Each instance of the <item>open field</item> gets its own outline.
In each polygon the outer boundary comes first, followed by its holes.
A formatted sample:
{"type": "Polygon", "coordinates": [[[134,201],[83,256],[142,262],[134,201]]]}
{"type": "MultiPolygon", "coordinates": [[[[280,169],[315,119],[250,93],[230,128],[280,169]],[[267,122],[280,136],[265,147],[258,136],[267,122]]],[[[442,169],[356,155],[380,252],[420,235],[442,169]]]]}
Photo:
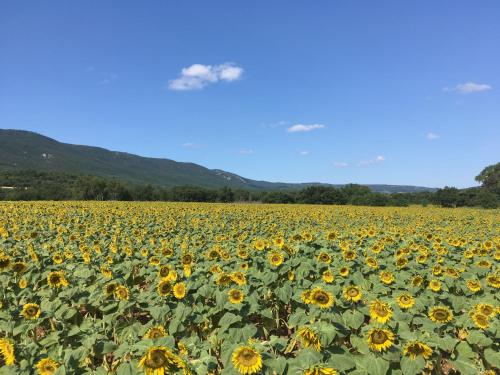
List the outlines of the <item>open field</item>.
{"type": "Polygon", "coordinates": [[[217,204],[57,202],[12,203],[1,202],[0,213],[0,374],[175,374],[375,374],[493,374],[500,369],[499,339],[500,237],[500,210],[421,208],[373,208],[341,206],[229,205],[217,204]]]}

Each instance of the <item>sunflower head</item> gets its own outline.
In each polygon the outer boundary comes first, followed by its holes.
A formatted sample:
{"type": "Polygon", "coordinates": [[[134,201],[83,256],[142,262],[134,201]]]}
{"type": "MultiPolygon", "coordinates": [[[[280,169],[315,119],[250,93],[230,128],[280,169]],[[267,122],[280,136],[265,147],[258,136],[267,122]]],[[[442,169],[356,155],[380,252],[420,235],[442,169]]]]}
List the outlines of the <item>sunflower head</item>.
{"type": "Polygon", "coordinates": [[[338,373],[334,368],[328,367],[321,365],[317,366],[314,366],[307,369],[303,371],[302,375],[338,375],[338,373]]]}
{"type": "Polygon", "coordinates": [[[129,298],[129,291],[127,287],[123,285],[118,285],[115,290],[114,293],[115,297],[121,300],[128,300],[129,298]]]}
{"type": "Polygon", "coordinates": [[[394,334],[389,330],[385,329],[373,328],[368,333],[367,337],[367,341],[369,346],[372,350],[381,352],[387,349],[393,345],[394,339],[394,334]]]}
{"type": "Polygon", "coordinates": [[[61,287],[65,287],[69,285],[69,284],[65,277],[64,272],[60,271],[54,271],[49,273],[47,277],[47,281],[50,287],[56,288],[61,287]]]}
{"type": "Polygon", "coordinates": [[[332,283],[334,280],[334,275],[333,273],[329,268],[322,273],[322,280],[327,283],[332,283]]]}
{"type": "Polygon", "coordinates": [[[9,340],[4,338],[0,338],[0,367],[13,365],[15,361],[14,348],[13,343],[9,340]]]}
{"type": "Polygon", "coordinates": [[[317,351],[320,351],[321,347],[320,339],[319,338],[316,332],[312,329],[308,327],[301,327],[297,332],[297,339],[299,340],[303,347],[307,348],[309,347],[313,348],[317,351]]]}
{"type": "Polygon", "coordinates": [[[471,317],[476,327],[483,329],[485,329],[489,328],[489,321],[488,316],[485,315],[480,313],[481,312],[474,312],[471,317]]]}
{"type": "Polygon", "coordinates": [[[168,335],[164,327],[162,326],[156,326],[148,329],[149,330],[145,333],[144,338],[150,339],[154,339],[158,338],[165,337],[168,335]]]}
{"type": "Polygon", "coordinates": [[[370,318],[380,323],[385,323],[392,317],[393,313],[391,308],[387,303],[377,300],[370,302],[370,318]]]}
{"type": "Polygon", "coordinates": [[[35,366],[38,375],[50,375],[54,374],[59,367],[59,364],[54,360],[50,358],[44,358],[37,362],[35,366]]]}
{"type": "Polygon", "coordinates": [[[362,295],[361,291],[359,287],[354,285],[346,286],[343,290],[343,295],[344,299],[350,302],[356,302],[360,300],[362,296],[362,295]]]}
{"type": "Polygon", "coordinates": [[[401,309],[408,309],[412,307],[414,305],[415,301],[412,295],[408,293],[403,293],[397,297],[397,302],[401,309]]]}
{"type": "Polygon", "coordinates": [[[310,298],[311,302],[316,305],[322,309],[330,308],[333,305],[334,301],[333,295],[330,292],[322,290],[321,288],[315,288],[311,291],[310,298]]]}
{"type": "Polygon", "coordinates": [[[451,310],[447,307],[445,306],[435,306],[430,309],[428,315],[431,320],[437,323],[446,323],[452,320],[453,318],[453,314],[451,310]]]}
{"type": "Polygon", "coordinates": [[[172,291],[172,286],[170,282],[166,280],[162,280],[157,286],[157,291],[160,296],[165,297],[169,296],[172,291]]]}
{"type": "Polygon", "coordinates": [[[284,260],[284,258],[282,254],[278,252],[273,252],[269,254],[268,258],[269,262],[272,266],[276,267],[282,264],[284,260]]]}
{"type": "Polygon", "coordinates": [[[246,375],[247,374],[255,374],[259,372],[262,368],[262,358],[259,352],[253,348],[249,346],[238,346],[233,352],[231,357],[233,365],[238,372],[238,373],[246,375]]]}
{"type": "Polygon", "coordinates": [[[242,302],[244,298],[244,293],[237,289],[231,289],[230,291],[229,289],[228,296],[229,302],[231,302],[233,304],[238,304],[242,302]]]}
{"type": "Polygon", "coordinates": [[[416,358],[422,357],[427,360],[432,354],[432,348],[427,345],[426,344],[419,341],[411,341],[406,344],[403,348],[403,355],[410,357],[413,360],[418,359],[416,358]]]}
{"type": "Polygon", "coordinates": [[[40,306],[38,304],[32,303],[28,303],[24,305],[21,313],[24,318],[27,319],[31,320],[36,319],[40,316],[41,312],[40,306]]]}
{"type": "Polygon", "coordinates": [[[181,282],[177,283],[173,286],[173,293],[175,298],[178,299],[182,299],[185,297],[186,293],[186,287],[185,283],[181,282]]]}
{"type": "Polygon", "coordinates": [[[180,370],[186,370],[186,365],[180,357],[172,352],[169,348],[162,346],[156,346],[150,348],[141,359],[138,366],[143,368],[146,375],[161,375],[175,373],[180,370]]]}

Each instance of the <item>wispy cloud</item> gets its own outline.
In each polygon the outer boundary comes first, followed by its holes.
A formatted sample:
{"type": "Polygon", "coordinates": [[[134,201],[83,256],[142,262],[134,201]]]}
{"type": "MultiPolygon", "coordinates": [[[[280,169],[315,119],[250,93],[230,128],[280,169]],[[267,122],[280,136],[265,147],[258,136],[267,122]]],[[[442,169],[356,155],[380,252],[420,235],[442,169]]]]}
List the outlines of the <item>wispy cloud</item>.
{"type": "Polygon", "coordinates": [[[325,125],[321,124],[307,124],[309,125],[301,124],[295,124],[288,128],[287,127],[287,132],[307,132],[319,129],[325,128],[325,125]]]}
{"type": "Polygon", "coordinates": [[[310,152],[307,150],[303,150],[299,152],[300,155],[305,156],[309,155],[310,152]]]}
{"type": "Polygon", "coordinates": [[[245,155],[252,154],[253,152],[253,150],[251,149],[243,148],[242,147],[239,151],[240,154],[245,155]]]}
{"type": "Polygon", "coordinates": [[[244,71],[242,68],[232,63],[226,63],[218,65],[213,65],[194,64],[188,67],[182,69],[180,77],[169,81],[169,89],[177,91],[199,90],[210,84],[212,84],[221,81],[231,82],[240,79],[244,71]]]}
{"type": "Polygon", "coordinates": [[[361,166],[365,166],[382,163],[383,162],[385,161],[385,157],[381,155],[379,155],[372,159],[368,160],[361,161],[356,165],[361,166]]]}
{"type": "Polygon", "coordinates": [[[345,162],[335,161],[334,160],[333,165],[337,168],[344,168],[348,166],[349,166],[349,164],[345,162]]]}
{"type": "Polygon", "coordinates": [[[186,142],[182,144],[182,147],[191,149],[198,148],[199,146],[198,144],[191,142],[186,142]]]}
{"type": "Polygon", "coordinates": [[[433,141],[431,140],[436,140],[440,138],[440,135],[436,133],[430,132],[426,134],[426,137],[427,139],[433,141]]]}
{"type": "Polygon", "coordinates": [[[108,75],[100,81],[100,84],[103,85],[108,85],[112,83],[118,79],[118,75],[113,73],[108,75]]]}
{"type": "Polygon", "coordinates": [[[461,94],[467,94],[487,91],[492,89],[493,87],[491,85],[487,84],[483,84],[471,82],[467,82],[462,84],[458,84],[454,87],[450,88],[451,87],[444,87],[441,91],[448,92],[457,92],[461,94]]]}
{"type": "Polygon", "coordinates": [[[264,123],[263,122],[262,127],[267,128],[275,128],[284,126],[288,123],[284,120],[280,120],[280,121],[269,123],[264,123]]]}

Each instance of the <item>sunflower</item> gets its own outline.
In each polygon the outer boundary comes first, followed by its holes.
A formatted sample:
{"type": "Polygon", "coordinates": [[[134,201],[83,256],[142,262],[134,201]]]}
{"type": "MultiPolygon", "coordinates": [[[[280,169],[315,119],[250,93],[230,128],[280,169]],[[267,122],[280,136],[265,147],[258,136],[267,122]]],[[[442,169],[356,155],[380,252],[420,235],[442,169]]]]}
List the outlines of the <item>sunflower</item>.
{"type": "Polygon", "coordinates": [[[352,302],[356,302],[360,300],[362,296],[361,290],[358,286],[350,285],[352,286],[348,286],[343,289],[343,297],[348,301],[352,302]]]}
{"type": "Polygon", "coordinates": [[[394,334],[390,330],[374,328],[368,332],[367,337],[368,346],[375,351],[383,351],[387,349],[393,345],[394,339],[394,334]]]}
{"type": "Polygon", "coordinates": [[[295,277],[295,273],[292,271],[288,271],[287,277],[289,281],[294,281],[295,277]]]}
{"type": "Polygon", "coordinates": [[[157,286],[157,291],[160,296],[165,297],[169,296],[172,291],[172,286],[170,282],[166,280],[162,280],[157,286]]]}
{"type": "Polygon", "coordinates": [[[24,318],[27,319],[31,320],[36,319],[40,316],[41,312],[40,306],[38,304],[32,303],[28,303],[24,305],[21,313],[24,318]]]}
{"type": "Polygon", "coordinates": [[[436,306],[431,308],[428,314],[429,318],[433,321],[437,323],[446,323],[452,320],[453,318],[453,314],[451,310],[447,307],[445,306],[436,306]]]}
{"type": "Polygon", "coordinates": [[[129,291],[127,287],[123,285],[118,285],[115,290],[114,293],[115,297],[121,300],[128,300],[129,298],[129,291]]]}
{"type": "Polygon", "coordinates": [[[13,343],[9,340],[4,338],[0,338],[0,368],[4,366],[6,366],[13,365],[15,361],[14,348],[13,343]]]}
{"type": "Polygon", "coordinates": [[[53,263],[54,262],[56,264],[60,264],[62,263],[64,259],[62,254],[61,253],[57,253],[52,256],[53,263]]]}
{"type": "Polygon", "coordinates": [[[485,303],[481,303],[475,306],[476,311],[488,317],[488,318],[493,317],[497,314],[496,313],[494,306],[493,308],[493,305],[485,303]]]}
{"type": "Polygon", "coordinates": [[[187,371],[186,365],[179,356],[173,353],[169,348],[162,346],[156,346],[148,349],[145,355],[140,360],[138,366],[143,368],[146,375],[162,375],[175,373],[182,369],[186,375],[187,371]]]}
{"type": "Polygon", "coordinates": [[[500,287],[500,276],[492,275],[488,275],[486,278],[487,283],[488,285],[497,289],[499,289],[500,287]]]}
{"type": "Polygon", "coordinates": [[[275,267],[280,266],[283,262],[284,258],[282,254],[278,252],[273,252],[269,254],[268,259],[270,264],[275,267]]]}
{"type": "Polygon", "coordinates": [[[419,341],[411,341],[406,344],[403,348],[403,355],[410,357],[413,361],[419,357],[423,357],[426,361],[432,354],[432,348],[427,345],[426,344],[419,341]]]}
{"type": "Polygon", "coordinates": [[[239,346],[232,352],[232,363],[236,370],[241,374],[254,374],[259,372],[262,368],[262,359],[261,354],[250,346],[239,346]]]}
{"type": "Polygon", "coordinates": [[[230,277],[232,281],[241,286],[246,284],[246,277],[242,272],[238,271],[230,274],[230,277]]]}
{"type": "Polygon", "coordinates": [[[471,279],[466,281],[466,285],[469,290],[474,293],[476,293],[480,291],[481,289],[481,285],[480,281],[471,279]]]}
{"type": "Polygon", "coordinates": [[[306,290],[301,293],[301,300],[306,304],[311,304],[313,303],[311,299],[311,290],[306,290]]]}
{"type": "Polygon", "coordinates": [[[316,305],[322,309],[330,308],[333,305],[334,301],[333,297],[331,293],[327,291],[325,291],[318,287],[319,288],[314,288],[311,292],[310,298],[312,302],[312,303],[316,305]]]}
{"type": "Polygon", "coordinates": [[[383,283],[388,285],[392,283],[393,282],[395,278],[393,274],[390,272],[386,271],[382,271],[380,274],[380,279],[383,283]]]}
{"type": "Polygon", "coordinates": [[[316,351],[320,351],[321,347],[320,339],[315,331],[308,327],[301,327],[297,332],[297,337],[300,342],[304,348],[313,347],[316,351]]]}
{"type": "Polygon", "coordinates": [[[28,283],[27,279],[25,278],[21,278],[18,283],[19,288],[21,289],[25,289],[27,287],[28,283]]]}
{"type": "Polygon", "coordinates": [[[265,249],[266,245],[266,243],[262,240],[256,240],[254,243],[254,248],[259,251],[261,251],[265,249]]]}
{"type": "Polygon", "coordinates": [[[344,278],[348,276],[350,271],[349,268],[344,266],[340,268],[339,273],[343,278],[344,276],[344,278]]]}
{"type": "Polygon", "coordinates": [[[111,269],[107,266],[104,266],[104,265],[100,267],[100,271],[102,275],[106,278],[112,278],[112,273],[111,269]]]}
{"type": "Polygon", "coordinates": [[[108,284],[104,287],[104,294],[107,296],[113,295],[118,285],[118,284],[113,282],[108,284]]]}
{"type": "Polygon", "coordinates": [[[403,293],[396,298],[397,302],[401,309],[408,309],[412,307],[414,305],[415,301],[413,297],[413,296],[408,293],[403,293]]]}
{"type": "Polygon", "coordinates": [[[45,358],[40,360],[36,363],[35,367],[37,370],[38,375],[50,375],[54,374],[59,367],[59,364],[54,360],[50,358],[45,358]]]}
{"type": "Polygon", "coordinates": [[[411,281],[412,286],[417,287],[421,286],[424,280],[422,276],[421,275],[417,275],[413,277],[411,281]]]}
{"type": "Polygon", "coordinates": [[[183,299],[185,297],[186,293],[186,288],[185,283],[181,282],[174,284],[173,289],[173,293],[175,298],[179,299],[183,299]]]}
{"type": "Polygon", "coordinates": [[[326,283],[332,283],[334,280],[334,275],[333,273],[329,268],[322,273],[322,280],[326,283]]]}
{"type": "Polygon", "coordinates": [[[28,267],[27,267],[26,263],[22,262],[16,262],[11,265],[11,268],[15,273],[19,275],[25,273],[28,267]]]}
{"type": "Polygon", "coordinates": [[[357,255],[355,251],[351,250],[347,250],[342,253],[343,257],[344,260],[348,261],[352,261],[356,259],[357,255]]]}
{"type": "Polygon", "coordinates": [[[49,273],[47,277],[48,285],[51,287],[56,288],[61,287],[65,287],[69,285],[68,281],[66,279],[63,271],[54,271],[49,273]]]}
{"type": "Polygon", "coordinates": [[[377,300],[370,302],[370,318],[380,323],[385,323],[392,317],[393,313],[391,308],[387,303],[377,300]]]}
{"type": "Polygon", "coordinates": [[[321,366],[314,366],[307,369],[303,371],[302,375],[338,375],[338,372],[334,369],[333,368],[320,365],[321,366]]]}
{"type": "Polygon", "coordinates": [[[440,291],[442,287],[442,283],[438,280],[434,279],[430,281],[428,287],[429,289],[435,292],[439,292],[440,291]]]}
{"type": "Polygon", "coordinates": [[[489,328],[489,323],[488,316],[484,315],[479,312],[474,312],[471,317],[474,323],[478,328],[485,329],[489,328]]]}
{"type": "Polygon", "coordinates": [[[228,297],[229,301],[233,304],[238,304],[242,302],[244,298],[244,294],[239,290],[235,289],[231,289],[228,293],[228,297]]]}
{"type": "Polygon", "coordinates": [[[154,339],[158,338],[165,337],[168,335],[164,327],[162,326],[156,326],[148,329],[149,330],[145,333],[144,338],[150,339],[154,339]]]}
{"type": "Polygon", "coordinates": [[[369,267],[373,269],[378,269],[379,265],[378,266],[378,262],[375,258],[371,257],[367,257],[365,261],[368,267],[369,267]]]}
{"type": "Polygon", "coordinates": [[[5,255],[4,255],[0,253],[0,271],[2,271],[8,269],[11,263],[11,259],[9,256],[5,255]]]}

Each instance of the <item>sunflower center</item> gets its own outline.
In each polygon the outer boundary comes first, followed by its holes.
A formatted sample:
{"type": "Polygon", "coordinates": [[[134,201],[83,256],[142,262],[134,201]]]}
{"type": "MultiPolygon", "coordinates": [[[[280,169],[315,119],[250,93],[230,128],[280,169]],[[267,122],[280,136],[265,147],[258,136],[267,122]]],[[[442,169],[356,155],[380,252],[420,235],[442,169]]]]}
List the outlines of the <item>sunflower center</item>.
{"type": "Polygon", "coordinates": [[[347,295],[351,297],[356,297],[359,293],[359,291],[355,288],[349,288],[347,291],[347,295]]]}
{"type": "Polygon", "coordinates": [[[381,344],[385,343],[388,339],[388,337],[385,332],[381,331],[375,331],[374,333],[373,331],[371,338],[373,343],[376,344],[381,344]]]}
{"type": "Polygon", "coordinates": [[[440,321],[443,321],[447,319],[449,315],[447,311],[443,310],[436,310],[433,314],[436,319],[440,321]]]}
{"type": "Polygon", "coordinates": [[[249,349],[245,349],[241,351],[239,358],[241,363],[245,365],[246,366],[250,366],[254,365],[257,361],[257,357],[253,351],[249,349]]]}
{"type": "Polygon", "coordinates": [[[147,366],[151,368],[159,368],[164,367],[168,364],[168,360],[163,351],[159,350],[155,350],[150,353],[149,359],[147,363],[147,366]]]}
{"type": "Polygon", "coordinates": [[[37,313],[38,309],[34,307],[28,307],[26,311],[27,315],[31,316],[35,316],[37,313]]]}
{"type": "Polygon", "coordinates": [[[493,308],[490,306],[482,306],[481,311],[481,313],[487,316],[491,315],[493,312],[493,308]]]}

